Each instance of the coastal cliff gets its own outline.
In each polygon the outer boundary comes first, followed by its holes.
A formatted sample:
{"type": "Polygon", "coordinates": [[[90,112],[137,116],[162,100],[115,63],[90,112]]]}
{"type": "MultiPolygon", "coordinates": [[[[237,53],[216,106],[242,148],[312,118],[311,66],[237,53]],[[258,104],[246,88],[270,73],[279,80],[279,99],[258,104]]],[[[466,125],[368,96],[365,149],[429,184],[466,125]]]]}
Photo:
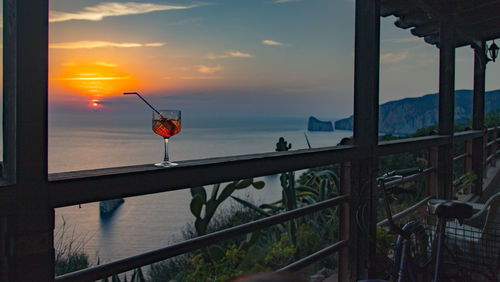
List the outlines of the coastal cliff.
{"type": "Polygon", "coordinates": [[[332,122],[330,121],[321,121],[316,118],[312,116],[310,116],[308,122],[308,131],[327,131],[329,132],[334,131],[332,122]]]}
{"type": "MultiPolygon", "coordinates": [[[[403,135],[412,133],[421,128],[429,127],[438,123],[438,93],[414,98],[407,98],[388,102],[381,105],[379,111],[379,131],[383,133],[403,135]]],[[[473,95],[472,90],[457,90],[455,93],[455,123],[465,123],[472,119],[472,104],[473,95]]],[[[500,90],[485,92],[485,112],[500,108],[500,90]]],[[[353,126],[353,121],[352,117],[339,120],[335,122],[335,129],[352,130],[353,126]]]]}

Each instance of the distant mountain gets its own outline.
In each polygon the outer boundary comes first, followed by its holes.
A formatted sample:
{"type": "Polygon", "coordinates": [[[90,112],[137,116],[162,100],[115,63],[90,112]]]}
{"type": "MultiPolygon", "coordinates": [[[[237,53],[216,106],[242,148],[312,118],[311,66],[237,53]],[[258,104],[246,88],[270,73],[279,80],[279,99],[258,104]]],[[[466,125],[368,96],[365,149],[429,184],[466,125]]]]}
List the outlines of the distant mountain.
{"type": "MultiPolygon", "coordinates": [[[[398,134],[410,134],[419,129],[438,124],[438,94],[436,93],[414,98],[406,98],[385,103],[380,106],[379,113],[379,131],[383,133],[398,134]]],[[[457,90],[455,93],[455,123],[464,123],[472,119],[472,114],[473,94],[472,90],[457,90]]],[[[500,109],[500,90],[485,92],[485,111],[486,113],[494,109],[500,109]]],[[[352,130],[353,126],[353,116],[335,122],[335,129],[348,130],[352,130]]]]}

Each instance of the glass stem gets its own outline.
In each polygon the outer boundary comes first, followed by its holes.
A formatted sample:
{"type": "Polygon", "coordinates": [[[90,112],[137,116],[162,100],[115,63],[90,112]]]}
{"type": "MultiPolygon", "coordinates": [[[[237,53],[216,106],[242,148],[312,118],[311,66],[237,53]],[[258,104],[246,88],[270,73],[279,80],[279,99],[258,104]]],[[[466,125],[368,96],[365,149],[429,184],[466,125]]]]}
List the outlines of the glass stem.
{"type": "Polygon", "coordinates": [[[169,138],[164,138],[164,150],[165,148],[164,153],[164,161],[162,162],[166,163],[169,162],[168,148],[168,144],[169,138]]]}

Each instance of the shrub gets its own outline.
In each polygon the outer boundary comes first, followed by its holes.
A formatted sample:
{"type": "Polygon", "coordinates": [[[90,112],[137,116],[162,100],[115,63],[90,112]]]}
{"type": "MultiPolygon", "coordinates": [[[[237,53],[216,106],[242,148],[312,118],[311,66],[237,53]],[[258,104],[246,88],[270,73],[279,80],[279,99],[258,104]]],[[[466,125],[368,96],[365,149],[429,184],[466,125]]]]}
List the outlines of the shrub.
{"type": "Polygon", "coordinates": [[[55,272],[56,276],[72,272],[89,267],[89,259],[87,254],[85,254],[83,249],[85,244],[85,238],[77,236],[76,237],[74,227],[70,234],[68,234],[67,225],[66,221],[62,217],[63,223],[55,233],[55,272]]]}

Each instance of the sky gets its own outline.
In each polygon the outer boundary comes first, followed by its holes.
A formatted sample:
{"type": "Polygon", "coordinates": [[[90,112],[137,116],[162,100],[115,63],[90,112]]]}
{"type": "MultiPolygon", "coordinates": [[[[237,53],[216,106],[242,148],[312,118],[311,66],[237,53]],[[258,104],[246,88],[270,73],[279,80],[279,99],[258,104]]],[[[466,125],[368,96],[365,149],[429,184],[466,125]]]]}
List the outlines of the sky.
{"type": "MultiPolygon", "coordinates": [[[[164,0],[127,1],[79,0],[51,0],[49,16],[49,99],[51,112],[88,113],[97,112],[142,112],[148,109],[135,97],[120,95],[128,91],[137,91],[159,108],[177,108],[193,115],[252,115],[315,116],[340,119],[351,114],[353,107],[354,15],[354,0],[216,0],[194,1],[164,0]]],[[[411,35],[409,31],[396,28],[393,23],[395,18],[382,18],[381,34],[380,102],[438,92],[438,49],[411,35]]],[[[456,89],[473,89],[473,53],[470,47],[456,49],[456,89]]],[[[500,89],[500,63],[489,63],[487,73],[487,90],[500,89]]]]}

